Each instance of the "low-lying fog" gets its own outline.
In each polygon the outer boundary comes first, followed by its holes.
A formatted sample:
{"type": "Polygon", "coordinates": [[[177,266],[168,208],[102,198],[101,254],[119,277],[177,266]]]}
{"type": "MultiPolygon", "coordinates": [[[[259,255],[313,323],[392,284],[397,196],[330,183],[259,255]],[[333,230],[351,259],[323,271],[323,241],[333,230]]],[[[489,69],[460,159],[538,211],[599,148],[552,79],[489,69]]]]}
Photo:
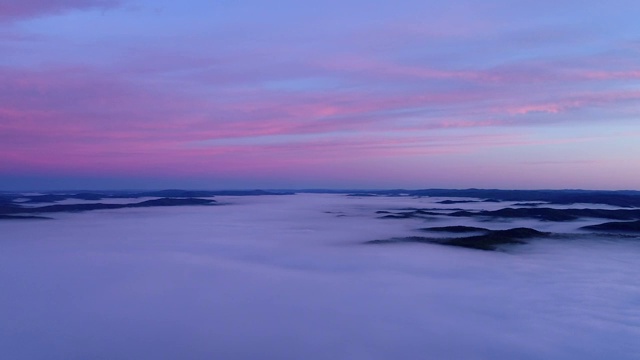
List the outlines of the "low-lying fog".
{"type": "MultiPolygon", "coordinates": [[[[489,252],[428,244],[364,245],[363,241],[421,234],[416,229],[429,226],[468,225],[497,229],[528,225],[543,231],[577,232],[578,226],[604,222],[596,219],[567,223],[525,221],[489,223],[471,219],[380,219],[376,211],[413,207],[478,209],[479,203],[440,205],[431,199],[305,194],[292,196],[216,197],[217,201],[228,205],[108,210],[53,215],[54,220],[0,221],[0,358],[5,359],[517,359],[640,359],[640,244],[631,240],[596,239],[542,240],[510,248],[505,252],[489,252]]],[[[479,204],[490,210],[503,205],[479,204]]]]}

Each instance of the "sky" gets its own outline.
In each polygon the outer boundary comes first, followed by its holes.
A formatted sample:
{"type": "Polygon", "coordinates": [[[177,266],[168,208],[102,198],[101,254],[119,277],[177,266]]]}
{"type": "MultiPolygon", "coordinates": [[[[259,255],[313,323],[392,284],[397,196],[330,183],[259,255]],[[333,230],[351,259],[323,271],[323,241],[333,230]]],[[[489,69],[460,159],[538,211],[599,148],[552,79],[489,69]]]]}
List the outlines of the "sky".
{"type": "Polygon", "coordinates": [[[353,0],[332,1],[254,0],[183,1],[147,0],[0,0],[0,190],[123,188],[467,188],[526,188],[640,189],[640,6],[639,1],[623,0],[424,1],[410,0],[400,2],[353,0]]]}

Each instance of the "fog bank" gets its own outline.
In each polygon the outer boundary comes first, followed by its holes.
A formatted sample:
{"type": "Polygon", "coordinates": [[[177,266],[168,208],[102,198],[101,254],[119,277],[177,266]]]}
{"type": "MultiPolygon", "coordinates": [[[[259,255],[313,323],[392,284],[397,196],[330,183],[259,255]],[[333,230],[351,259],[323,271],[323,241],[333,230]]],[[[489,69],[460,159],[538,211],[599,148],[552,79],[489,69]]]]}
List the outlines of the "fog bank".
{"type": "MultiPolygon", "coordinates": [[[[224,206],[105,210],[82,213],[56,214],[54,220],[32,221],[7,221],[0,223],[0,355],[7,359],[517,359],[640,359],[640,261],[640,244],[634,241],[584,237],[572,240],[542,240],[501,252],[487,252],[427,244],[363,245],[364,241],[419,234],[417,228],[452,224],[477,225],[479,220],[437,218],[392,220],[378,218],[377,210],[435,206],[435,199],[349,197],[341,195],[305,194],[291,196],[215,197],[224,206]]],[[[586,219],[578,225],[519,221],[481,224],[489,228],[535,225],[546,230],[574,232],[573,227],[602,221],[586,219]]]]}

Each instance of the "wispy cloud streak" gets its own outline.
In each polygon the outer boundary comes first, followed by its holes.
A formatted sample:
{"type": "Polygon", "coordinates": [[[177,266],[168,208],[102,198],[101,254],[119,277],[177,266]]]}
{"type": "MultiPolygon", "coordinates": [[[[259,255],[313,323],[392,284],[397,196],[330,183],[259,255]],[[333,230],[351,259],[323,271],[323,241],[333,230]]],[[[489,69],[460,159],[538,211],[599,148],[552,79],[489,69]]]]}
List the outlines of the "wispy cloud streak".
{"type": "Polygon", "coordinates": [[[0,5],[0,21],[8,21],[47,15],[58,14],[65,11],[77,9],[80,10],[96,8],[107,9],[118,5],[123,1],[119,0],[21,0],[19,1],[3,1],[0,5]]]}

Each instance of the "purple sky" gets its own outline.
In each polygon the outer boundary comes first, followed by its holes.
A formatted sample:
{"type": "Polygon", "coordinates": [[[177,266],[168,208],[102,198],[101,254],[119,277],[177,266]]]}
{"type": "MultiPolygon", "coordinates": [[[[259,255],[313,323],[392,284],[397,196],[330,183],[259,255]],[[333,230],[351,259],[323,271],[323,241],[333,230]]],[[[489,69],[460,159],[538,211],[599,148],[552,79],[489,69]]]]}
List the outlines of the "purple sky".
{"type": "Polygon", "coordinates": [[[0,0],[0,189],[57,188],[294,188],[317,187],[411,188],[456,187],[640,189],[640,4],[637,0],[583,1],[365,1],[221,0],[217,1],[111,0],[0,0]]]}

